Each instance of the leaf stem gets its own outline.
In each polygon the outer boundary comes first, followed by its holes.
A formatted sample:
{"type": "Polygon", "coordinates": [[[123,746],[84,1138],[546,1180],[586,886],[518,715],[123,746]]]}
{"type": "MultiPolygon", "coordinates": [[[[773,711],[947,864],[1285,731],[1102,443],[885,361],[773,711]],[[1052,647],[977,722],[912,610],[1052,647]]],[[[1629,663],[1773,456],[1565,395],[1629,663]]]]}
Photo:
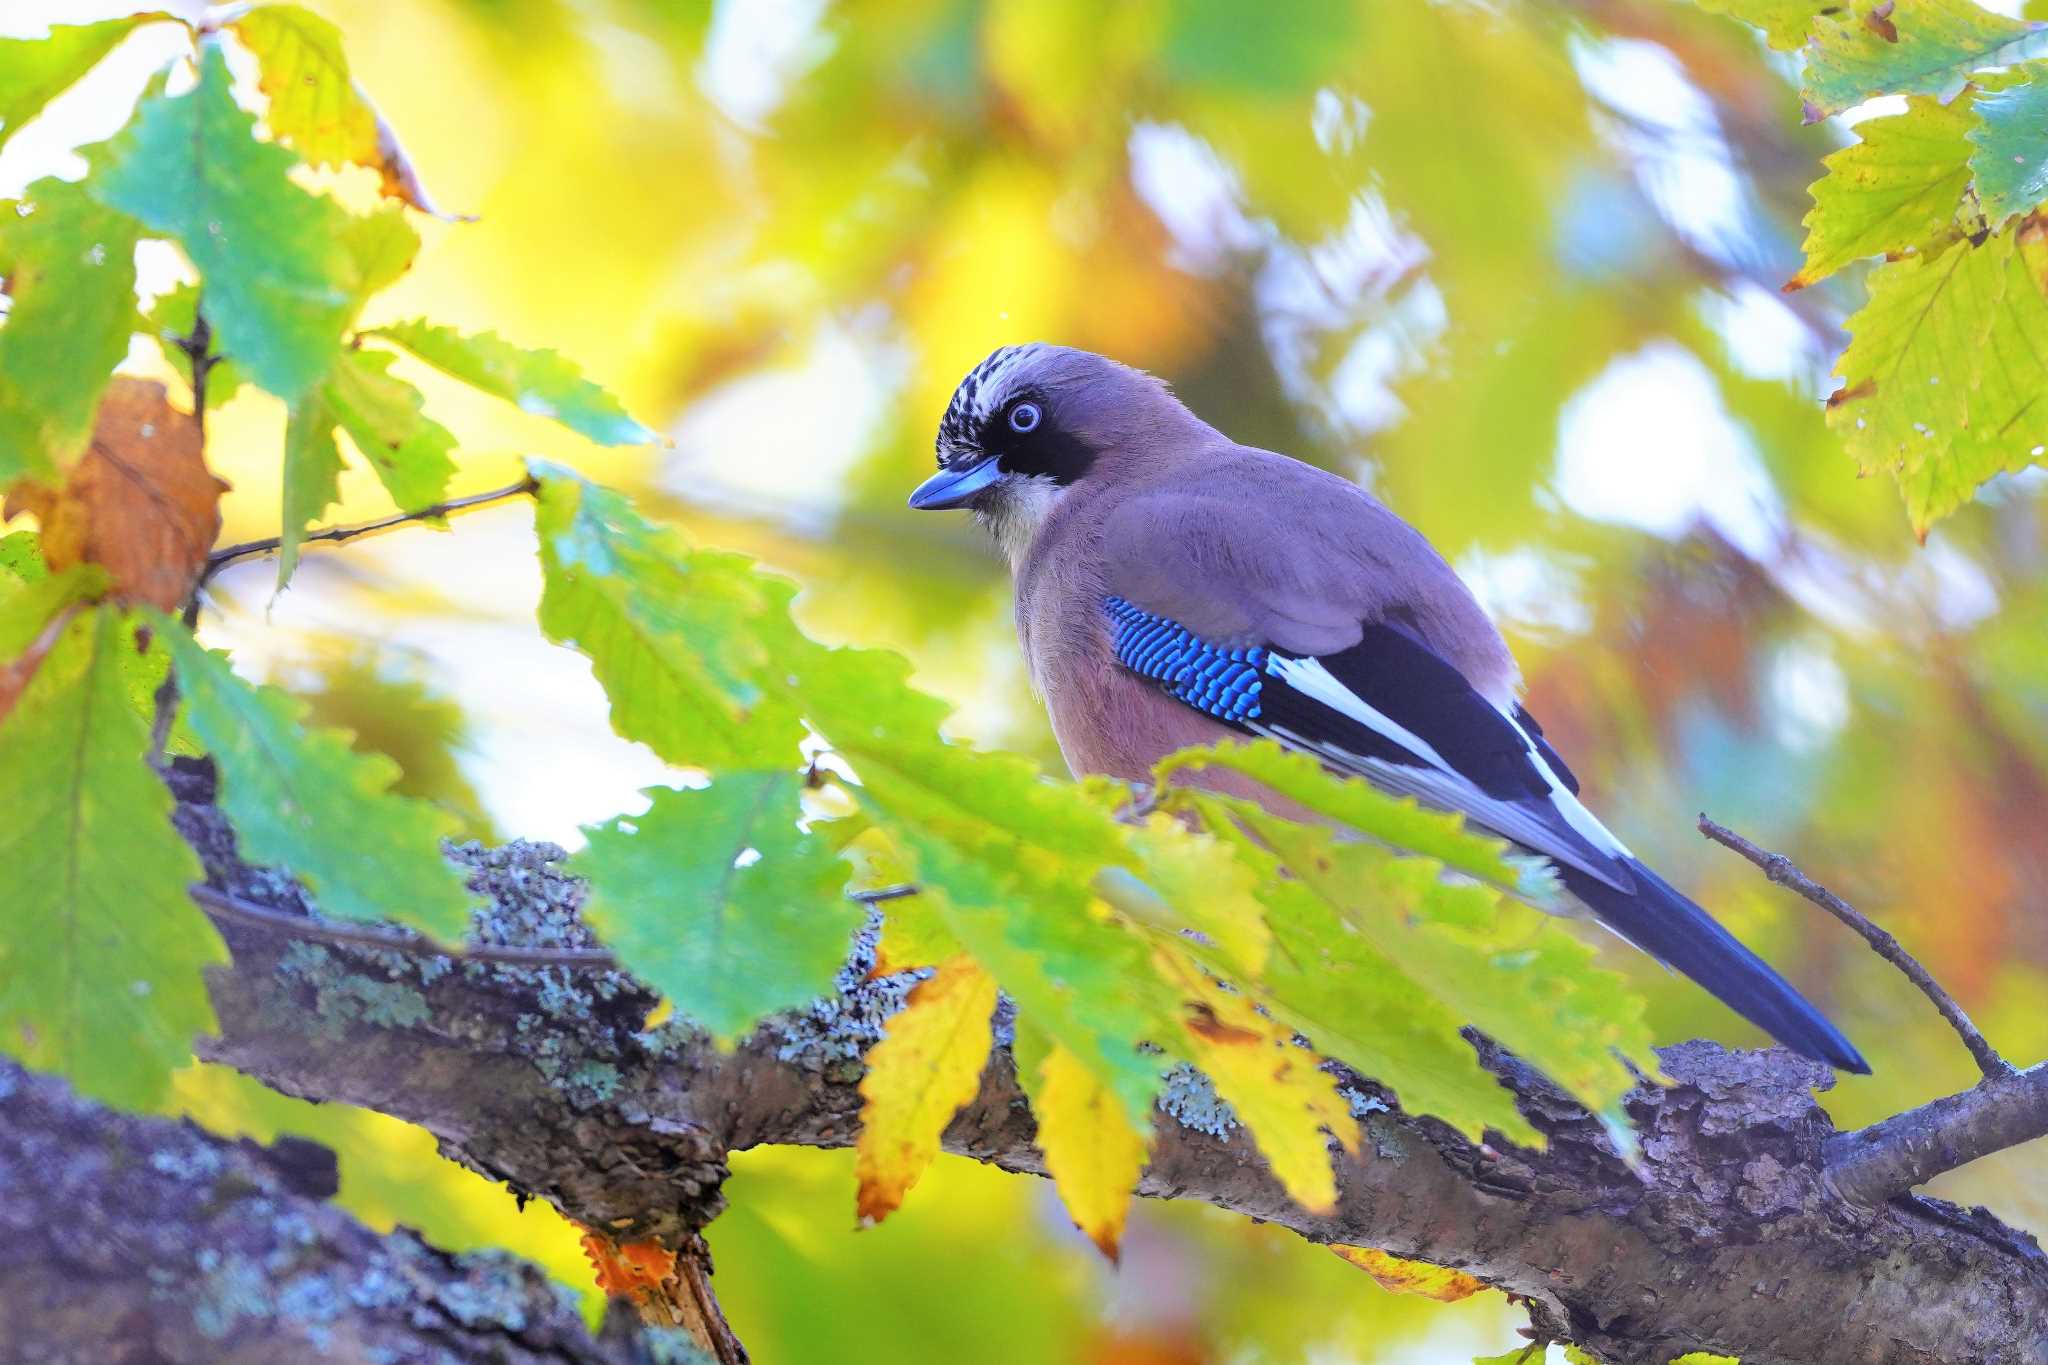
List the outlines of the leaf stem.
{"type": "Polygon", "coordinates": [[[1763,871],[1768,880],[1793,890],[1860,934],[1877,954],[1900,970],[1933,1004],[1958,1035],[1988,1080],[2015,1075],[2016,1071],[1983,1036],[1957,1002],[1895,938],[1835,894],[1811,880],[1787,856],[1765,850],[1700,813],[1697,829],[1708,839],[1729,848],[1763,871]]]}

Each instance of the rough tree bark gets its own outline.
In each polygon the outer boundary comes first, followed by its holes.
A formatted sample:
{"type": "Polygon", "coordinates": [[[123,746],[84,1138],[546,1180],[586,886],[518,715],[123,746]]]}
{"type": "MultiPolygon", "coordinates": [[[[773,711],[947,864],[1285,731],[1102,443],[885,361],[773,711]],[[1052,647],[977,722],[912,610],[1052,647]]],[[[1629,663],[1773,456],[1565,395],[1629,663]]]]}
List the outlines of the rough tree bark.
{"type": "MultiPolygon", "coordinates": [[[[1642,1155],[1629,1165],[1601,1124],[1532,1072],[1480,1039],[1475,1044],[1549,1142],[1545,1152],[1471,1142],[1434,1120],[1409,1114],[1369,1079],[1341,1077],[1370,1139],[1361,1158],[1339,1160],[1340,1205],[1329,1217],[1310,1216],[1287,1200],[1238,1124],[1198,1075],[1175,1075],[1156,1115],[1156,1148],[1141,1194],[1196,1199],[1282,1225],[1313,1242],[1360,1244],[1460,1268],[1529,1301],[1535,1324],[1618,1365],[1648,1365],[1692,1349],[1736,1355],[1749,1365],[1871,1365],[1876,1362],[2048,1362],[2048,1262],[2032,1238],[1979,1211],[1909,1195],[1868,1207],[1828,1184],[1823,1150],[1835,1131],[1810,1092],[1829,1083],[1825,1070],[1778,1050],[1738,1054],[1698,1041],[1664,1051],[1671,1088],[1640,1087],[1628,1100],[1642,1155]]],[[[858,952],[835,998],[767,1022],[735,1052],[721,1053],[679,1021],[638,1032],[652,998],[619,973],[428,959],[227,925],[234,963],[209,979],[222,1033],[201,1051],[293,1095],[360,1104],[422,1124],[450,1158],[620,1237],[684,1241],[719,1213],[726,1152],[765,1143],[846,1146],[857,1128],[862,1057],[910,985],[903,976],[868,982],[858,952]]],[[[586,947],[594,942],[574,917],[581,886],[553,869],[559,849],[521,843],[457,851],[489,905],[477,918],[478,942],[586,947]]],[[[947,1149],[1012,1171],[1043,1174],[1031,1117],[1006,1049],[997,1049],[975,1100],[948,1127],[947,1149]]],[[[179,775],[179,822],[218,888],[274,909],[305,913],[302,891],[285,876],[240,864],[202,773],[179,775]]]]}
{"type": "Polygon", "coordinates": [[[448,1255],[404,1229],[381,1237],[326,1202],[338,1182],[333,1154],[313,1143],[287,1138],[269,1147],[212,1138],[188,1123],[118,1114],[73,1096],[63,1084],[0,1058],[0,1360],[51,1365],[122,1362],[152,1365],[235,1365],[318,1359],[383,1362],[387,1365],[488,1361],[511,1365],[677,1365],[695,1355],[677,1333],[655,1332],[614,1313],[601,1337],[591,1338],[574,1303],[538,1269],[501,1252],[448,1255]]]}

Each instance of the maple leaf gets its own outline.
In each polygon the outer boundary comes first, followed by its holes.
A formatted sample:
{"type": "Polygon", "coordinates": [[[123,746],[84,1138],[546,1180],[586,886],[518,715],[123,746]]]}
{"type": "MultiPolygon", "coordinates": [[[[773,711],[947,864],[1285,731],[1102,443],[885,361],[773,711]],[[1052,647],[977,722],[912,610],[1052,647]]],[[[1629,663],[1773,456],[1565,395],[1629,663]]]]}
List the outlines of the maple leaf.
{"type": "Polygon", "coordinates": [[[163,384],[121,376],[108,387],[87,449],[59,490],[40,484],[19,484],[9,494],[4,515],[34,512],[42,523],[42,552],[52,572],[90,562],[105,567],[116,598],[174,612],[183,602],[202,569],[220,528],[219,498],[229,486],[208,471],[202,454],[203,439],[196,419],[171,407],[163,384]]]}
{"type": "Polygon", "coordinates": [[[857,1211],[863,1223],[878,1222],[895,1210],[938,1154],[942,1132],[959,1108],[975,1096],[993,1042],[991,1021],[997,998],[996,980],[964,953],[940,964],[934,975],[912,990],[903,1008],[885,1023],[883,1039],[869,1050],[860,1090],[864,1102],[856,1145],[857,1211]]]}

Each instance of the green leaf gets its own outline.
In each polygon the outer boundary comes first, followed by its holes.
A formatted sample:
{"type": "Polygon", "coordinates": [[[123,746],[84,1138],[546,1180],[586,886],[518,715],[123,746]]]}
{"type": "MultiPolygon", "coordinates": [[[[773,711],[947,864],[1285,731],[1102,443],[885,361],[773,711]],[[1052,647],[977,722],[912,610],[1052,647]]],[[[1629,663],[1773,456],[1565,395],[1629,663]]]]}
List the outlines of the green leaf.
{"type": "Polygon", "coordinates": [[[254,382],[291,402],[325,376],[338,353],[341,331],[354,309],[356,271],[346,246],[347,215],[331,201],[302,190],[287,177],[297,159],[281,147],[254,139],[254,119],[234,103],[226,60],[217,41],[205,45],[199,82],[189,93],[146,99],[133,125],[111,144],[103,165],[85,182],[89,193],[175,239],[201,274],[205,310],[223,351],[236,357],[254,382]]]}
{"type": "Polygon", "coordinates": [[[1709,12],[1726,15],[1762,30],[1770,46],[1781,51],[1794,51],[1805,43],[1817,13],[1827,5],[1827,0],[1696,0],[1700,8],[1709,12]]]}
{"type": "Polygon", "coordinates": [[[392,341],[446,373],[536,415],[552,419],[598,443],[611,445],[648,443],[658,438],[651,430],[630,416],[616,398],[583,377],[578,368],[554,351],[521,349],[488,332],[466,336],[452,329],[420,320],[373,329],[368,335],[392,341]]]}
{"type": "Polygon", "coordinates": [[[43,573],[24,583],[0,581],[0,667],[19,658],[57,613],[66,606],[98,596],[106,590],[107,575],[99,565],[80,564],[54,575],[43,573]]]}
{"type": "Polygon", "coordinates": [[[264,3],[233,21],[230,27],[259,60],[261,88],[270,100],[266,121],[273,134],[316,166],[375,161],[378,139],[375,116],[361,98],[352,81],[337,27],[298,5],[264,3]]]}
{"type": "Polygon", "coordinates": [[[469,924],[470,904],[459,870],[441,854],[441,840],[456,831],[458,822],[443,810],[388,792],[401,770],[388,756],[354,752],[341,731],[308,729],[301,721],[306,705],[274,687],[253,685],[235,676],[224,655],[203,649],[174,619],[157,615],[153,625],[170,650],[191,723],[221,771],[221,805],[237,831],[243,856],[255,862],[283,865],[308,885],[325,913],[349,919],[402,922],[447,943],[460,942],[469,924]]]}
{"type": "Polygon", "coordinates": [[[341,354],[320,393],[320,400],[378,476],[400,510],[413,511],[442,501],[455,468],[450,454],[456,443],[452,434],[424,414],[424,397],[410,384],[387,373],[394,357],[374,352],[350,351],[341,354]]]}
{"type": "Polygon", "coordinates": [[[304,397],[290,409],[286,425],[282,479],[282,514],[276,589],[283,591],[295,571],[306,529],[338,500],[342,457],[333,433],[338,418],[321,391],[304,397]]]}
{"type": "Polygon", "coordinates": [[[2030,78],[2023,83],[1977,94],[1974,105],[1981,122],[1967,133],[1973,149],[1969,162],[1987,223],[1996,230],[2015,214],[2029,212],[2048,197],[2048,62],[2036,61],[2016,69],[2030,78]]]}
{"type": "Polygon", "coordinates": [[[2037,26],[1989,12],[1968,0],[1858,0],[1853,8],[1815,17],[1814,39],[1808,50],[1803,93],[1809,122],[1838,113],[1882,94],[1946,95],[1973,71],[1996,63],[2002,51],[2032,33],[2037,26]]]}
{"type": "MultiPolygon", "coordinates": [[[[190,359],[180,342],[192,334],[200,301],[200,291],[196,284],[182,283],[158,298],[143,319],[143,331],[157,341],[165,358],[190,387],[192,379],[190,359]]],[[[219,355],[217,346],[212,348],[216,358],[208,372],[206,403],[209,410],[220,407],[237,393],[245,381],[241,366],[230,356],[219,355]]]]}
{"type": "Polygon", "coordinates": [[[632,972],[664,994],[679,1013],[703,1025],[722,1041],[738,1037],[762,1016],[830,993],[860,918],[841,894],[848,870],[826,838],[799,829],[801,777],[789,771],[722,774],[710,787],[698,790],[651,789],[648,812],[589,829],[589,845],[570,860],[570,870],[589,879],[592,891],[582,913],[632,972]]]}
{"type": "Polygon", "coordinates": [[[0,147],[56,95],[78,80],[139,25],[171,16],[154,13],[129,16],[86,25],[53,25],[46,37],[37,39],[0,39],[0,147]]]}
{"type": "Polygon", "coordinates": [[[78,185],[48,178],[31,185],[21,201],[0,205],[0,269],[13,303],[0,334],[0,487],[22,477],[48,479],[83,450],[91,432],[98,401],[115,365],[125,357],[135,309],[135,248],[141,227],[130,217],[92,202],[78,185]]]}
{"type": "Polygon", "coordinates": [[[1516,1110],[1512,1097],[1483,1067],[1458,1032],[1467,1021],[1414,981],[1375,939],[1352,922],[1345,911],[1353,900],[1370,901],[1379,883],[1370,879],[1335,901],[1293,874],[1233,818],[1248,805],[1202,793],[1185,798],[1206,827],[1256,873],[1274,943],[1258,999],[1278,1018],[1310,1039],[1317,1049],[1396,1089],[1408,1110],[1436,1115],[1473,1135],[1490,1126],[1515,1139],[1537,1144],[1541,1139],[1516,1110]]]}
{"type": "Polygon", "coordinates": [[[79,616],[62,635],[0,731],[0,799],[9,815],[0,829],[0,861],[8,870],[7,932],[0,936],[0,1046],[31,1066],[59,1073],[85,1094],[128,1108],[151,1105],[165,1093],[171,1071],[189,1061],[194,1037],[215,1027],[200,970],[227,957],[216,934],[185,893],[203,874],[197,859],[170,826],[171,796],[143,760],[149,733],[123,687],[123,659],[133,652],[127,621],[113,608],[102,607],[79,616]]]}
{"type": "Polygon", "coordinates": [[[37,533],[25,529],[0,536],[0,569],[21,582],[30,584],[40,581],[48,575],[48,570],[42,558],[37,533]]]}
{"type": "MultiPolygon", "coordinates": [[[[1338,843],[1326,832],[1243,807],[1237,814],[1303,884],[1335,908],[1344,921],[1399,967],[1401,974],[1458,1020],[1480,1029],[1535,1066],[1595,1112],[1609,1111],[1634,1082],[1617,1058],[1626,1058],[1648,1073],[1656,1070],[1641,1001],[1619,976],[1596,969],[1594,949],[1536,911],[1507,903],[1489,887],[1445,879],[1440,865],[1428,858],[1403,857],[1371,843],[1338,843]]],[[[1406,1061],[1393,1071],[1372,1073],[1399,1087],[1419,1069],[1406,1061]]],[[[1455,1123],[1464,1117],[1430,1109],[1455,1123]]]]}
{"type": "Polygon", "coordinates": [[[1929,97],[1913,96],[1905,113],[1869,119],[1857,125],[1858,141],[1824,158],[1827,174],[1809,188],[1815,205],[1806,216],[1805,264],[1790,286],[1806,287],[1862,257],[1917,252],[1929,254],[1961,234],[1955,221],[1971,174],[1968,135],[1974,122],[1967,96],[1945,105],[1929,97]]]}
{"type": "Polygon", "coordinates": [[[802,730],[795,707],[761,685],[770,661],[764,635],[788,631],[787,604],[794,591],[788,583],[759,574],[743,555],[689,549],[673,531],[653,526],[634,511],[627,499],[544,461],[529,466],[540,481],[536,525],[545,580],[538,618],[547,637],[586,653],[611,702],[613,727],[621,736],[645,743],[668,763],[722,769],[767,769],[794,763],[802,730]]]}
{"type": "Polygon", "coordinates": [[[1155,781],[1164,784],[1183,772],[1214,766],[1242,773],[1324,817],[1408,851],[1432,857],[1457,870],[1541,903],[1555,894],[1552,877],[1543,861],[1512,856],[1505,841],[1468,828],[1458,815],[1426,809],[1411,798],[1390,796],[1360,779],[1335,776],[1310,757],[1287,750],[1267,739],[1247,743],[1232,741],[1176,752],[1155,764],[1155,781]]]}
{"type": "Polygon", "coordinates": [[[2048,440],[2048,411],[2037,400],[2048,384],[2048,307],[2039,285],[2048,248],[2007,235],[1994,236],[1978,247],[1960,241],[1936,258],[1909,257],[1883,264],[1870,276],[1870,301],[1849,323],[1852,342],[1836,366],[1844,386],[1830,399],[1826,418],[1865,473],[1891,472],[1901,488],[1915,530],[1923,539],[1932,524],[1966,502],[1985,479],[2038,461],[2048,440]]]}
{"type": "Polygon", "coordinates": [[[354,284],[357,309],[370,297],[395,283],[411,266],[421,247],[421,238],[409,222],[402,208],[392,207],[349,219],[343,231],[343,244],[355,268],[354,284]]]}

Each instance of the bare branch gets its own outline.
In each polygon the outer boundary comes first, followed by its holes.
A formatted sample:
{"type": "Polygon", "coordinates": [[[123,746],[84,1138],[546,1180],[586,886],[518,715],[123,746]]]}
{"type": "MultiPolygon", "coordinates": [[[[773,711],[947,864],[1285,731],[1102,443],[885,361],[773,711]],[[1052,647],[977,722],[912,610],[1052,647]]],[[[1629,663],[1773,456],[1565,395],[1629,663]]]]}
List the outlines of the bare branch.
{"type": "Polygon", "coordinates": [[[1829,1139],[1826,1150],[1828,1183],[1846,1199],[1872,1206],[1988,1154],[2048,1136],[2048,1062],[2024,1070],[1989,1077],[1968,1091],[1945,1097],[1862,1129],[1829,1139]]]}
{"type": "Polygon", "coordinates": [[[1879,955],[1899,969],[1932,1003],[1959,1036],[1987,1080],[2015,1075],[2015,1069],[1990,1045],[1956,1001],[1894,937],[1830,891],[1809,879],[1787,856],[1765,850],[1700,813],[1697,827],[1706,838],[1729,848],[1762,870],[1771,882],[1788,887],[1860,934],[1879,955]]]}
{"type": "MultiPolygon", "coordinates": [[[[338,543],[412,523],[427,521],[454,513],[534,493],[540,485],[531,476],[505,487],[447,500],[416,510],[397,513],[359,524],[327,528],[309,532],[303,537],[302,544],[325,542],[338,543]]],[[[228,565],[244,558],[277,552],[282,546],[282,537],[268,537],[223,547],[212,552],[200,580],[201,588],[228,565]]]]}

